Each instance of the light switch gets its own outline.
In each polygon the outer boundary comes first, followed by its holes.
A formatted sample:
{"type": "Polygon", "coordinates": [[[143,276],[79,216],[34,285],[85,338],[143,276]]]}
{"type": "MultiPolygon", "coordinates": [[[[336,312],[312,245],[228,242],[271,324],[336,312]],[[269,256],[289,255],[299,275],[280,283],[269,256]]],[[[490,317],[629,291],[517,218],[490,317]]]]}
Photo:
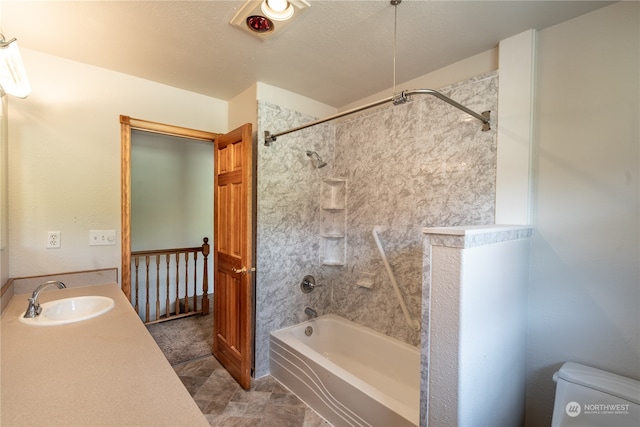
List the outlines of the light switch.
{"type": "Polygon", "coordinates": [[[115,230],[90,230],[90,239],[89,246],[106,245],[116,245],[116,237],[115,230]]]}

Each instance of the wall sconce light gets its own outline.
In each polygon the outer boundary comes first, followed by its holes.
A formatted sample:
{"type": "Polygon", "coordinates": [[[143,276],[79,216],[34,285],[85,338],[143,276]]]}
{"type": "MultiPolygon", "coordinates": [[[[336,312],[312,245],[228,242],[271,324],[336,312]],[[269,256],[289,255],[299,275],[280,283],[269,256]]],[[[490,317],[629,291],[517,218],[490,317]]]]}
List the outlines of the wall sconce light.
{"type": "Polygon", "coordinates": [[[6,41],[4,35],[0,34],[0,88],[2,92],[21,98],[26,98],[31,92],[31,88],[27,76],[19,51],[16,38],[6,41]]]}
{"type": "Polygon", "coordinates": [[[248,0],[238,11],[230,21],[230,24],[259,38],[265,39],[288,25],[294,17],[299,15],[302,11],[311,5],[305,0],[248,0]]]}

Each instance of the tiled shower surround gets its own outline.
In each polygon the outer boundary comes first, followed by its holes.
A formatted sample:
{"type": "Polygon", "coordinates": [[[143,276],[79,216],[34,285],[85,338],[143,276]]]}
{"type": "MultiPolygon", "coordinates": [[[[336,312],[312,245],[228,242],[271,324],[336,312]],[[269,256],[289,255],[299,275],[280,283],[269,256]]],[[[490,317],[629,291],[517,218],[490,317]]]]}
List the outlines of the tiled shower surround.
{"type": "Polygon", "coordinates": [[[268,336],[270,331],[307,320],[304,309],[308,304],[322,314],[331,312],[414,345],[420,345],[420,332],[408,327],[372,235],[374,226],[384,227],[379,235],[411,317],[420,321],[422,302],[422,279],[423,227],[493,224],[495,201],[496,145],[498,74],[490,73],[441,89],[442,93],[477,112],[491,110],[492,130],[483,133],[479,121],[429,95],[416,95],[406,104],[397,106],[389,105],[280,137],[270,148],[263,145],[262,136],[266,130],[276,133],[315,119],[268,103],[258,102],[258,162],[256,314],[256,377],[268,374],[268,336]],[[320,234],[322,218],[320,203],[322,178],[345,178],[347,182],[347,237],[346,264],[342,266],[320,266],[320,234]],[[321,287],[308,294],[303,294],[298,286],[306,274],[313,274],[321,287]],[[329,165],[317,170],[306,155],[307,149],[317,151],[329,165]],[[357,285],[358,280],[370,274],[375,280],[371,289],[357,285]]]}

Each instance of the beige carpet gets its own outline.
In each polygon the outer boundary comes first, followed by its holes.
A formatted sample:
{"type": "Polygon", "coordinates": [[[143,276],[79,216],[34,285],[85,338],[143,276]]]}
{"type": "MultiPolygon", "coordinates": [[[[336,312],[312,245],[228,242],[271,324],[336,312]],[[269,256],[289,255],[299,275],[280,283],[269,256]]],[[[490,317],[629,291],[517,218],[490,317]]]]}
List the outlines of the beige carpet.
{"type": "Polygon", "coordinates": [[[196,315],[184,318],[148,325],[147,328],[172,366],[205,356],[211,355],[213,332],[213,315],[211,311],[208,315],[196,315]]]}

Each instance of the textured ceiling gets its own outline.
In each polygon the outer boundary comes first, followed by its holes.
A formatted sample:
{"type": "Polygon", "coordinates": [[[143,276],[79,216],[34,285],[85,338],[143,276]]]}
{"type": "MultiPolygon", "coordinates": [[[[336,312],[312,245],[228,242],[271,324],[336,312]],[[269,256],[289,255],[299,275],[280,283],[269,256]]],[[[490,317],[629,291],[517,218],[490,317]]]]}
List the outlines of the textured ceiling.
{"type": "MultiPolygon", "coordinates": [[[[21,47],[35,50],[98,66],[228,101],[255,82],[260,81],[304,95],[338,108],[374,93],[390,88],[393,84],[394,8],[387,0],[357,1],[307,1],[312,5],[284,30],[263,41],[230,25],[229,21],[245,1],[14,1],[2,0],[0,14],[2,31],[8,38],[17,37],[21,47]]],[[[531,28],[542,29],[599,8],[612,2],[581,1],[445,1],[405,0],[397,7],[396,81],[402,83],[460,60],[496,47],[499,41],[531,28]]]]}

